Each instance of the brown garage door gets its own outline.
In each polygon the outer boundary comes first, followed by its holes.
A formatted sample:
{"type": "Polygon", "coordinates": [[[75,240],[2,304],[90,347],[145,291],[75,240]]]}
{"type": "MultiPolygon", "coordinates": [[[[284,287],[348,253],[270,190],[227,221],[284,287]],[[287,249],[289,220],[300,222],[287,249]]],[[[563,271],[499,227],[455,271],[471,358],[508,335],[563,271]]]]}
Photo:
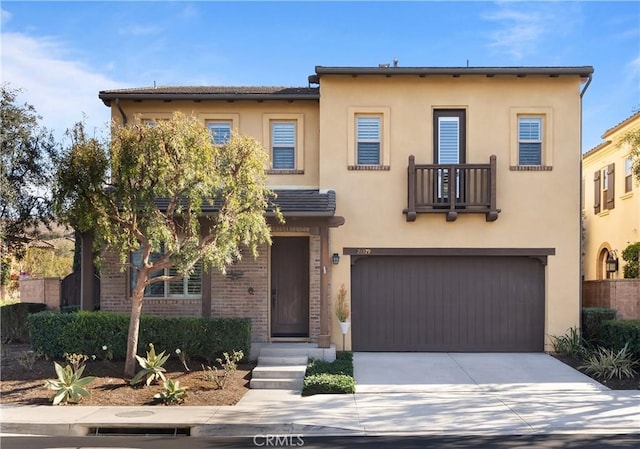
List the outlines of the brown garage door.
{"type": "Polygon", "coordinates": [[[356,259],[352,265],[352,343],[354,351],[473,351],[477,352],[526,351],[544,351],[544,266],[539,259],[527,257],[385,256],[370,256],[356,259]]]}

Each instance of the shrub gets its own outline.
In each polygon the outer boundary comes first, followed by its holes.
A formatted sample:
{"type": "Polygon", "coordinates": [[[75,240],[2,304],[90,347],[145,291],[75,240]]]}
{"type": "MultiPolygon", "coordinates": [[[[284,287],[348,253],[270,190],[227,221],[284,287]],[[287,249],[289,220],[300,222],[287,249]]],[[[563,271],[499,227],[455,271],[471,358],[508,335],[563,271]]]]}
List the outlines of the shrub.
{"type": "Polygon", "coordinates": [[[338,374],[342,375],[353,376],[353,363],[350,361],[337,359],[333,362],[311,359],[307,367],[306,374],[311,375],[322,373],[331,374],[338,374]]]}
{"type": "Polygon", "coordinates": [[[602,322],[615,319],[616,313],[616,309],[604,308],[599,308],[582,308],[582,334],[585,341],[590,344],[596,346],[602,344],[601,332],[602,322]]]}
{"type": "Polygon", "coordinates": [[[551,336],[551,341],[554,351],[559,354],[580,358],[585,352],[585,343],[576,327],[572,327],[567,334],[560,336],[551,336]]]}
{"type": "Polygon", "coordinates": [[[302,395],[325,394],[350,394],[355,393],[355,382],[352,376],[337,374],[320,373],[307,376],[305,376],[302,395]]]}
{"type": "Polygon", "coordinates": [[[635,366],[639,363],[633,359],[628,349],[628,343],[621,350],[617,351],[600,347],[593,353],[586,357],[585,364],[578,368],[584,370],[588,374],[593,374],[597,377],[603,378],[609,380],[616,376],[619,379],[633,377],[636,373],[635,366]]]}
{"type": "MultiPolygon", "coordinates": [[[[92,312],[82,311],[75,313],[64,313],[46,312],[30,316],[28,321],[32,339],[32,348],[50,357],[59,358],[65,353],[100,354],[103,346],[107,346],[113,359],[125,359],[129,320],[129,314],[106,312],[92,312]]],[[[143,351],[150,342],[160,348],[179,348],[194,358],[211,361],[234,348],[248,355],[250,350],[251,328],[250,318],[159,317],[143,315],[140,320],[140,330],[138,352],[143,351]]]]}
{"type": "Polygon", "coordinates": [[[25,351],[18,355],[17,360],[18,364],[24,369],[30,372],[33,370],[36,361],[41,357],[40,353],[32,351],[25,351]]]}
{"type": "Polygon", "coordinates": [[[353,352],[342,352],[337,355],[335,362],[312,359],[308,363],[304,381],[302,395],[324,394],[349,394],[355,392],[355,382],[353,376],[353,352]]]}
{"type": "Polygon", "coordinates": [[[602,346],[608,349],[619,351],[628,344],[629,352],[640,359],[640,320],[611,320],[603,323],[601,328],[602,346]]]}
{"type": "Polygon", "coordinates": [[[2,324],[0,327],[0,341],[3,343],[11,342],[22,343],[29,343],[30,341],[28,322],[28,315],[37,313],[46,310],[47,306],[41,303],[28,303],[17,303],[5,305],[0,308],[0,321],[2,324]]]}
{"type": "Polygon", "coordinates": [[[220,357],[217,360],[223,370],[221,371],[216,367],[206,366],[208,367],[202,366],[205,377],[205,379],[215,382],[220,390],[224,388],[228,380],[237,369],[237,362],[243,359],[244,355],[242,351],[233,351],[231,356],[226,352],[223,354],[224,358],[224,362],[220,357]]]}
{"type": "Polygon", "coordinates": [[[623,274],[624,278],[636,278],[640,277],[639,273],[640,271],[639,257],[640,251],[640,242],[636,242],[627,246],[622,253],[622,257],[626,262],[626,263],[623,269],[623,274]]]}

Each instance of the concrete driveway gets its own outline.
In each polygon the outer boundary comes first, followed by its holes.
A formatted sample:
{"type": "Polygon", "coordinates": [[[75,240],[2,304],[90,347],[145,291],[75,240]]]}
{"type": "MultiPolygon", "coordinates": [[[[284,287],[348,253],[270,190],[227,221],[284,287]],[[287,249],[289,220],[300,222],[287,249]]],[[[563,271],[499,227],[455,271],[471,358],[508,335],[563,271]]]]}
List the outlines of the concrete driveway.
{"type": "Polygon", "coordinates": [[[609,389],[545,353],[368,353],[354,353],[354,374],[356,382],[356,393],[446,392],[501,391],[515,392],[522,391],[605,391],[609,389]]]}

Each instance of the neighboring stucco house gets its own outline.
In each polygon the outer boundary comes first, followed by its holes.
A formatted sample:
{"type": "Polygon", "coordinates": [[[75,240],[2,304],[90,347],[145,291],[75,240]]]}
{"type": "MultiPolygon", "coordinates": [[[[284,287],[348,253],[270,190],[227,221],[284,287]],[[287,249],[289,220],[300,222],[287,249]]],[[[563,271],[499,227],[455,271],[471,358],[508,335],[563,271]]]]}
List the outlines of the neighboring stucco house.
{"type": "Polygon", "coordinates": [[[604,142],[582,155],[584,195],[583,206],[585,235],[584,244],[583,275],[585,280],[617,279],[623,277],[623,268],[625,263],[621,256],[622,251],[630,244],[640,241],[640,199],[638,182],[632,177],[632,162],[629,145],[621,142],[622,138],[629,132],[640,128],[640,112],[637,112],[601,135],[604,142]],[[610,257],[618,261],[617,270],[613,272],[606,269],[607,261],[610,257]]]}
{"type": "MultiPolygon", "coordinates": [[[[593,67],[492,67],[488,68],[370,67],[318,67],[306,87],[162,87],[102,91],[99,95],[117,121],[163,119],[177,110],[196,115],[222,142],[232,129],[259,139],[272,156],[267,179],[287,220],[285,226],[272,221],[273,246],[262,248],[258,260],[246,257],[224,275],[209,272],[180,286],[167,286],[153,297],[146,298],[143,313],[252,317],[254,342],[313,341],[323,347],[343,340],[331,303],[342,283],[350,293],[352,317],[346,346],[358,351],[543,351],[550,335],[564,334],[571,326],[579,326],[581,233],[580,224],[581,99],[592,75],[593,67]]],[[[101,310],[129,311],[128,274],[119,272],[115,262],[101,275],[101,310]]]]}

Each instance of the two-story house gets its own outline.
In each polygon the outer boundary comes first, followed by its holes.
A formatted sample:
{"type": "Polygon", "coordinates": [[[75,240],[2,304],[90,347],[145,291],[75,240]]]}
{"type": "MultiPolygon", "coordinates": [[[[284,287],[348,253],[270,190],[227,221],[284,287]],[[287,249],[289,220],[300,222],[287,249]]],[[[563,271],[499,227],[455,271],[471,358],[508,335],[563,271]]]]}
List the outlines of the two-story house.
{"type": "MultiPolygon", "coordinates": [[[[331,303],[342,283],[350,293],[351,323],[346,345],[358,351],[543,351],[549,335],[559,335],[579,324],[580,288],[580,195],[581,99],[593,72],[592,67],[473,67],[451,68],[409,67],[316,67],[307,87],[161,87],[101,91],[99,97],[111,108],[114,121],[159,120],[178,110],[198,116],[221,143],[232,129],[257,138],[272,155],[267,176],[287,223],[272,223],[273,246],[262,248],[258,259],[245,258],[224,275],[210,271],[178,286],[167,286],[146,298],[143,313],[252,317],[253,342],[312,341],[323,347],[343,339],[331,303]]],[[[119,271],[115,259],[102,274],[101,310],[129,311],[130,276],[119,271]]]]}
{"type": "Polygon", "coordinates": [[[617,318],[636,319],[640,316],[640,283],[636,280],[621,281],[626,263],[622,257],[622,251],[630,244],[640,241],[640,196],[638,192],[638,183],[633,177],[629,143],[622,142],[625,135],[640,128],[640,111],[632,115],[608,130],[602,136],[603,142],[583,155],[583,175],[584,254],[582,270],[585,282],[583,286],[583,300],[585,306],[595,306],[612,307],[618,311],[617,318]]]}
{"type": "Polygon", "coordinates": [[[583,271],[585,281],[615,278],[621,278],[624,262],[620,256],[622,251],[630,244],[640,241],[640,195],[636,192],[638,185],[632,175],[632,162],[629,145],[622,142],[623,137],[629,132],[640,128],[640,111],[603,133],[603,142],[583,155],[583,171],[584,195],[583,208],[585,219],[585,237],[583,271]],[[613,264],[607,272],[607,261],[610,257],[618,261],[617,267],[613,264]]]}

